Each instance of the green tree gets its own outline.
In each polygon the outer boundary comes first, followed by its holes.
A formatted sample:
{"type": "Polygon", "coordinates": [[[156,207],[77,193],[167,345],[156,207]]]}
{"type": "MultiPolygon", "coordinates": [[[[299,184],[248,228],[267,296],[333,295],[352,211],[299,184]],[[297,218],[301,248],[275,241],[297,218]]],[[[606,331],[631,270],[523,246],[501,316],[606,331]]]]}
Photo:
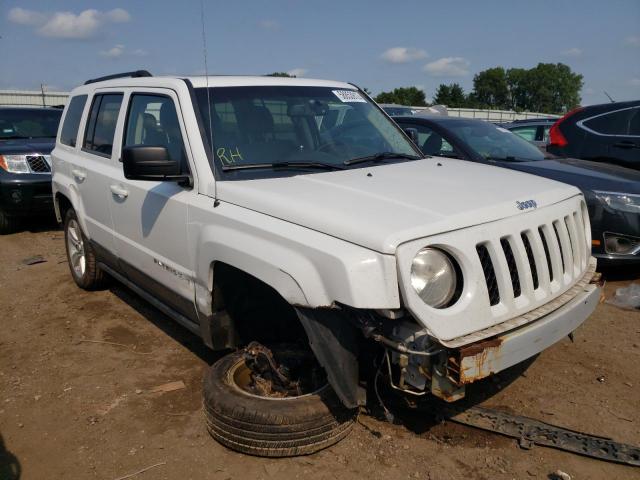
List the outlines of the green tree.
{"type": "Polygon", "coordinates": [[[415,87],[399,87],[390,92],[382,92],[375,97],[375,101],[378,103],[392,103],[410,106],[427,106],[425,93],[421,90],[415,87]]]}
{"type": "Polygon", "coordinates": [[[452,108],[459,108],[467,106],[467,97],[462,87],[457,83],[453,83],[449,85],[440,84],[433,99],[433,104],[442,104],[452,108]]]}
{"type": "Polygon", "coordinates": [[[437,89],[435,94],[432,100],[434,104],[439,104],[447,106],[451,106],[451,86],[444,84],[440,84],[437,89]]]}
{"type": "Polygon", "coordinates": [[[577,106],[581,99],[579,93],[583,84],[583,76],[573,72],[567,65],[560,63],[554,64],[540,63],[532,69],[514,68],[506,70],[501,67],[490,68],[475,75],[473,92],[467,97],[467,106],[478,108],[509,109],[520,111],[526,110],[544,113],[561,113],[577,106]]]}
{"type": "Polygon", "coordinates": [[[540,63],[528,72],[527,90],[530,99],[528,109],[534,111],[548,113],[561,113],[578,106],[581,100],[580,94],[583,84],[583,75],[572,72],[570,66],[560,63],[555,64],[545,63],[540,63]]]}
{"type": "Polygon", "coordinates": [[[296,75],[292,75],[286,72],[274,72],[269,74],[268,74],[265,76],[282,77],[296,78],[296,75]]]}
{"type": "Polygon", "coordinates": [[[529,70],[521,68],[512,68],[507,70],[507,83],[509,90],[509,107],[511,110],[518,111],[527,110],[531,102],[530,94],[528,85],[530,79],[529,70]]]}
{"type": "Polygon", "coordinates": [[[481,105],[494,109],[504,109],[509,108],[509,91],[505,69],[502,67],[495,67],[480,72],[474,76],[473,82],[474,86],[473,90],[474,96],[481,105]]]}

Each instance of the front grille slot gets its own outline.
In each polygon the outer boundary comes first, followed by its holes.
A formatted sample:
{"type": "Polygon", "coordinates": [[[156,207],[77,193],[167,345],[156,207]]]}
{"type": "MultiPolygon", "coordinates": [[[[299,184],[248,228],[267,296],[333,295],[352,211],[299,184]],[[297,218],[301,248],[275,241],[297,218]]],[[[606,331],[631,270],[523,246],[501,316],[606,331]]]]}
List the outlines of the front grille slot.
{"type": "Polygon", "coordinates": [[[476,248],[484,274],[489,297],[489,302],[491,306],[497,305],[500,301],[500,295],[493,263],[488,250],[485,245],[479,244],[476,248]]]}
{"type": "Polygon", "coordinates": [[[520,297],[521,293],[521,288],[519,276],[515,258],[512,250],[511,245],[507,237],[502,237],[500,241],[505,257],[507,264],[510,276],[514,294],[514,298],[520,297]]]}
{"type": "Polygon", "coordinates": [[[554,221],[552,225],[554,230],[559,248],[560,258],[562,266],[562,269],[563,273],[566,273],[566,268],[564,258],[564,253],[560,236],[558,230],[558,222],[554,221]]]}
{"type": "Polygon", "coordinates": [[[565,227],[568,238],[568,242],[570,247],[571,255],[571,259],[572,263],[575,263],[576,259],[578,253],[576,244],[575,246],[574,244],[574,240],[572,237],[571,232],[571,228],[569,224],[569,217],[564,217],[564,227],[565,227]]]}
{"type": "Polygon", "coordinates": [[[27,161],[29,165],[30,169],[33,173],[47,173],[51,171],[49,165],[44,157],[40,155],[36,156],[27,156],[27,161]]]}
{"type": "Polygon", "coordinates": [[[537,289],[539,286],[539,282],[537,269],[533,252],[527,233],[523,232],[521,235],[522,240],[524,245],[531,271],[534,289],[537,289]]]}
{"type": "Polygon", "coordinates": [[[539,227],[538,230],[542,243],[545,254],[547,264],[549,273],[550,281],[553,281],[554,277],[550,253],[547,241],[542,227],[539,227]]]}

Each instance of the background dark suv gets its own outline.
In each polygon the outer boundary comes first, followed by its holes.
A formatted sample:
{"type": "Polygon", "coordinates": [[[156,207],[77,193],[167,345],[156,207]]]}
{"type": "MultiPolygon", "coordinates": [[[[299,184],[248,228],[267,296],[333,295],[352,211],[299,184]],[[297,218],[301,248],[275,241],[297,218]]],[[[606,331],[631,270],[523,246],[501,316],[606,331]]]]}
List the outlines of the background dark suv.
{"type": "Polygon", "coordinates": [[[640,100],[625,102],[616,102],[579,108],[570,112],[556,122],[550,130],[550,140],[546,150],[554,155],[614,163],[636,169],[640,169],[640,100]]]}
{"type": "Polygon", "coordinates": [[[62,109],[39,107],[0,107],[0,235],[15,230],[19,219],[40,215],[53,217],[53,208],[51,178],[50,153],[54,146],[62,109]]]}

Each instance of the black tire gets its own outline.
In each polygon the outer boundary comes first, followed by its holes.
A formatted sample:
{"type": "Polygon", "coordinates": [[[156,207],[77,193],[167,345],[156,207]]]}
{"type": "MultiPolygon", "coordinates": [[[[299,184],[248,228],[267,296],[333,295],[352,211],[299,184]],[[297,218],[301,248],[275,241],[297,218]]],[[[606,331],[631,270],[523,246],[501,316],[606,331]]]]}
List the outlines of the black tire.
{"type": "Polygon", "coordinates": [[[7,215],[0,208],[0,234],[5,235],[3,234],[8,234],[12,233],[16,231],[17,223],[16,219],[7,215]]]}
{"type": "Polygon", "coordinates": [[[90,243],[82,231],[75,212],[71,207],[66,213],[64,223],[64,231],[65,245],[68,263],[72,277],[77,285],[81,288],[87,290],[95,290],[101,288],[105,282],[105,276],[103,271],[98,267],[95,253],[90,243]],[[78,238],[81,242],[84,253],[84,268],[82,272],[79,272],[73,267],[70,249],[70,229],[73,225],[78,238]]]}
{"type": "Polygon", "coordinates": [[[358,411],[346,409],[328,384],[317,392],[293,398],[277,399],[253,395],[241,389],[233,379],[232,374],[244,361],[242,352],[236,352],[228,355],[217,361],[208,371],[204,378],[203,395],[203,403],[208,431],[215,440],[233,450],[257,456],[268,457],[285,457],[311,454],[336,443],[346,437],[352,429],[358,411]]]}

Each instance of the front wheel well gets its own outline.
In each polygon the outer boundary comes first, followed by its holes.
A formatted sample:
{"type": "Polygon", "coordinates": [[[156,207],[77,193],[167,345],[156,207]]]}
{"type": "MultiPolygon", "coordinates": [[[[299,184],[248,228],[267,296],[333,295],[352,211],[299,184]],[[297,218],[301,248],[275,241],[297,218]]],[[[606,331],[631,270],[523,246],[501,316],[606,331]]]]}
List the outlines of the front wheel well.
{"type": "MultiPolygon", "coordinates": [[[[245,345],[252,341],[257,341],[266,345],[278,343],[303,343],[308,344],[308,339],[295,310],[274,288],[250,274],[223,262],[216,262],[213,266],[213,305],[217,317],[223,311],[230,321],[226,322],[228,330],[226,338],[230,340],[226,346],[238,346],[245,345]]],[[[216,336],[216,326],[212,325],[212,337],[216,336]]],[[[215,346],[217,338],[212,338],[215,346]]]]}
{"type": "Polygon", "coordinates": [[[57,192],[55,198],[55,203],[57,208],[56,209],[59,214],[58,220],[63,224],[68,210],[74,208],[71,202],[64,194],[57,192]]]}
{"type": "Polygon", "coordinates": [[[257,278],[233,266],[220,262],[213,265],[212,300],[213,320],[209,330],[214,348],[243,346],[255,340],[267,346],[282,344],[295,344],[312,351],[320,364],[326,371],[330,383],[346,407],[354,408],[367,402],[364,392],[359,386],[359,344],[361,337],[344,312],[338,309],[326,308],[313,309],[293,306],[286,301],[274,288],[257,278]]]}

